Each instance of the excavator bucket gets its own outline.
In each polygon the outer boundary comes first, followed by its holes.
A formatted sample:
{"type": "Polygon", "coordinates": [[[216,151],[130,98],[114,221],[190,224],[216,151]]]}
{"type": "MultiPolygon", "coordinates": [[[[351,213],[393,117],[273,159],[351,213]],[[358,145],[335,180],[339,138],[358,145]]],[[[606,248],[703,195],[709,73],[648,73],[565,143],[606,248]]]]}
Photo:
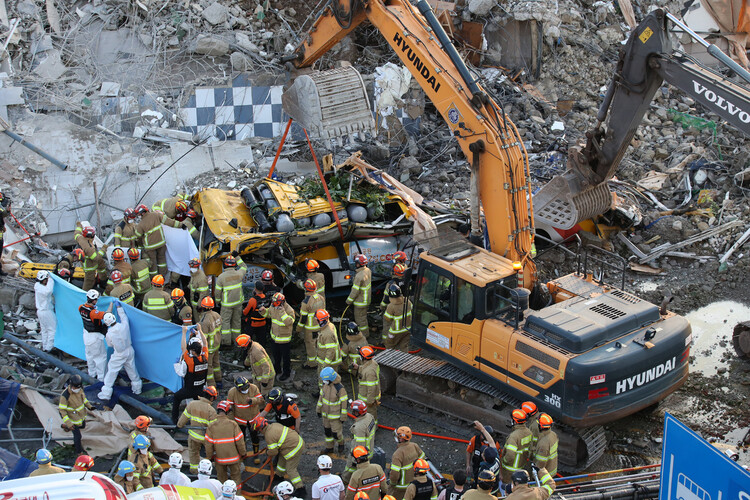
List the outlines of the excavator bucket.
{"type": "Polygon", "coordinates": [[[328,139],[374,129],[375,125],[373,116],[362,77],[353,67],[344,67],[326,71],[318,71],[297,76],[293,83],[282,95],[283,110],[315,137],[328,139]]]}
{"type": "Polygon", "coordinates": [[[601,214],[612,208],[613,198],[606,182],[601,183],[592,188],[582,190],[580,178],[574,171],[570,170],[564,174],[556,176],[538,191],[533,197],[534,217],[557,228],[565,230],[570,229],[580,222],[601,214]]]}

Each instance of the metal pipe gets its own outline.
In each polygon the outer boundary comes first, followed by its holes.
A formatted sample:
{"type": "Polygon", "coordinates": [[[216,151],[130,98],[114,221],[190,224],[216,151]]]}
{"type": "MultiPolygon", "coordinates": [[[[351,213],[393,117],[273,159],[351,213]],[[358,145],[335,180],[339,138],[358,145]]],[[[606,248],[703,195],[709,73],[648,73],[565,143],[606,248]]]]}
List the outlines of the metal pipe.
{"type": "Polygon", "coordinates": [[[635,484],[626,486],[613,490],[588,492],[579,494],[573,493],[569,493],[564,495],[565,500],[617,500],[632,499],[637,492],[639,500],[658,498],[659,483],[646,485],[642,484],[635,484]]]}
{"type": "Polygon", "coordinates": [[[27,148],[43,157],[55,165],[59,167],[63,170],[67,170],[68,165],[53,157],[47,153],[40,149],[34,145],[28,142],[20,136],[11,131],[6,129],[2,131],[14,140],[27,148]]]}
{"type": "MultiPolygon", "coordinates": [[[[2,337],[8,340],[30,353],[68,373],[80,375],[82,380],[88,384],[95,384],[97,381],[84,372],[75,368],[47,353],[33,347],[24,341],[11,334],[6,331],[2,337]]],[[[128,395],[120,395],[119,400],[162,423],[169,424],[173,423],[169,416],[128,395]]]]}

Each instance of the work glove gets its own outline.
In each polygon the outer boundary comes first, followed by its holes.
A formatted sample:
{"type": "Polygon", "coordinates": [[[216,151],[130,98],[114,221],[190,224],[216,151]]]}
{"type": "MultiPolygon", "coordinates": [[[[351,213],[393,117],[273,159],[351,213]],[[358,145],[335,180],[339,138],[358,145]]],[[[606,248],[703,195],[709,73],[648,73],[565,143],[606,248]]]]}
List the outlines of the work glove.
{"type": "Polygon", "coordinates": [[[318,411],[316,411],[317,416],[318,418],[322,418],[322,412],[318,411]]]}
{"type": "Polygon", "coordinates": [[[512,493],[512,483],[509,483],[504,485],[504,488],[506,496],[512,493]]]}

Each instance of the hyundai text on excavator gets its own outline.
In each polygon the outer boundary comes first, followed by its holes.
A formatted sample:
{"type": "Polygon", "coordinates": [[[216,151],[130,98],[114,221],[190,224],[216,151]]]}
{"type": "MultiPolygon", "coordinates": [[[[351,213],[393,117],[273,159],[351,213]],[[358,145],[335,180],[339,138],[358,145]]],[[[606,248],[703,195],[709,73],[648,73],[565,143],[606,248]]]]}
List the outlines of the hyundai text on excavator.
{"type": "MultiPolygon", "coordinates": [[[[508,412],[497,412],[503,403],[516,404],[529,399],[563,426],[560,450],[561,467],[569,471],[587,467],[603,453],[606,442],[602,425],[658,403],[687,380],[691,327],[684,317],[640,299],[619,288],[605,283],[601,274],[590,273],[585,262],[576,272],[540,285],[532,256],[534,229],[527,155],[518,131],[499,104],[479,85],[444,32],[426,0],[418,0],[415,7],[406,0],[330,0],[294,53],[285,59],[302,71],[282,97],[286,112],[308,129],[356,132],[368,121],[369,105],[356,101],[366,92],[350,68],[325,72],[303,72],[366,19],[379,30],[443,117],[470,162],[473,205],[471,209],[472,234],[481,235],[480,209],[484,215],[488,251],[461,239],[448,243],[440,234],[441,244],[422,253],[415,276],[412,341],[439,359],[420,357],[396,351],[385,351],[376,358],[396,375],[382,379],[383,386],[395,385],[397,394],[464,419],[506,423],[508,412]]],[[[542,191],[540,213],[558,227],[569,227],[611,207],[614,199],[607,186],[654,95],[665,78],[748,134],[750,93],[741,86],[672,54],[664,11],[657,10],[646,16],[621,52],[617,69],[585,148],[572,151],[568,172],[542,191]]]]}

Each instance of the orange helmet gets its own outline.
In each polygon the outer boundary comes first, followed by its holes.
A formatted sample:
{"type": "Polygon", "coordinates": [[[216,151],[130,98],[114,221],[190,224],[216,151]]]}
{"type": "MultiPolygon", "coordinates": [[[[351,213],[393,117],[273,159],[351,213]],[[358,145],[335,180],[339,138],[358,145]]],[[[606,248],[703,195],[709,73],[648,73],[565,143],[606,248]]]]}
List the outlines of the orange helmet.
{"type": "Polygon", "coordinates": [[[399,278],[403,278],[406,272],[406,267],[403,263],[398,263],[393,266],[393,270],[392,271],[394,276],[399,278]]]}
{"type": "Polygon", "coordinates": [[[199,268],[201,265],[201,261],[199,260],[200,259],[194,258],[190,260],[188,264],[190,268],[199,268]]]}
{"type": "Polygon", "coordinates": [[[258,415],[249,422],[252,430],[258,431],[262,431],[268,425],[268,421],[263,416],[258,415]]]}
{"type": "Polygon", "coordinates": [[[176,212],[180,213],[184,213],[187,212],[188,208],[188,204],[184,201],[182,200],[178,200],[175,204],[175,208],[176,212]]]}
{"type": "Polygon", "coordinates": [[[359,491],[355,494],[354,499],[355,500],[369,500],[369,496],[366,492],[362,491],[359,491]]]}
{"type": "Polygon", "coordinates": [[[318,309],[315,314],[315,319],[317,320],[318,324],[322,326],[328,322],[330,318],[330,314],[324,309],[318,309]]]}
{"type": "Polygon", "coordinates": [[[393,431],[399,441],[410,441],[412,437],[412,433],[411,429],[407,426],[402,426],[393,431]]]}
{"type": "Polygon", "coordinates": [[[545,430],[550,429],[553,423],[553,421],[552,417],[545,413],[542,413],[539,418],[539,426],[540,430],[545,430]]]}
{"type": "Polygon", "coordinates": [[[78,471],[89,471],[94,465],[94,460],[91,456],[87,455],[80,455],[75,461],[73,468],[73,470],[78,471]]]}
{"type": "Polygon", "coordinates": [[[366,360],[372,359],[373,358],[375,354],[375,349],[371,346],[367,345],[358,348],[358,352],[361,357],[366,360]]]}
{"type": "Polygon", "coordinates": [[[361,254],[359,254],[354,257],[354,262],[357,267],[362,267],[367,265],[368,263],[368,259],[365,255],[361,254]]]}
{"type": "Polygon", "coordinates": [[[121,283],[123,279],[123,275],[120,271],[115,269],[111,272],[110,277],[113,283],[117,284],[121,283]]]}
{"type": "Polygon", "coordinates": [[[530,401],[527,401],[522,404],[521,409],[526,413],[527,417],[531,417],[537,414],[538,410],[536,404],[530,401]]]}
{"type": "Polygon", "coordinates": [[[304,288],[306,292],[315,292],[317,289],[317,285],[315,281],[311,279],[307,279],[304,283],[304,288]]]}
{"type": "Polygon", "coordinates": [[[144,415],[140,415],[134,420],[134,424],[137,429],[143,430],[148,428],[152,422],[152,418],[144,415]]]}
{"type": "Polygon", "coordinates": [[[241,334],[239,335],[238,335],[235,341],[238,347],[242,347],[243,348],[248,346],[252,343],[252,339],[250,335],[245,334],[241,334]]]}
{"type": "Polygon", "coordinates": [[[164,285],[165,281],[163,276],[159,274],[156,274],[152,279],[152,285],[159,287],[161,287],[164,285]]]}
{"type": "Polygon", "coordinates": [[[381,496],[381,500],[396,500],[396,498],[394,496],[390,495],[386,495],[382,497],[381,496]]]}
{"type": "Polygon", "coordinates": [[[402,251],[398,251],[393,254],[393,258],[395,262],[399,263],[403,263],[406,262],[407,258],[407,254],[402,251]]]}
{"type": "Polygon", "coordinates": [[[306,268],[308,272],[314,272],[318,270],[320,266],[318,262],[317,261],[313,259],[309,259],[306,264],[306,268]]]}
{"type": "Polygon", "coordinates": [[[282,293],[278,292],[272,296],[272,306],[278,307],[279,306],[283,304],[285,300],[285,296],[282,293]]]}
{"type": "Polygon", "coordinates": [[[234,256],[229,255],[231,256],[227,256],[224,260],[224,266],[227,267],[235,267],[237,266],[237,262],[234,256]]]}
{"type": "Polygon", "coordinates": [[[215,303],[213,299],[209,296],[207,296],[202,299],[200,303],[200,307],[207,309],[212,309],[215,307],[215,303]]]}
{"type": "Polygon", "coordinates": [[[140,251],[136,248],[130,248],[127,253],[128,253],[128,257],[132,260],[138,260],[140,257],[140,251]]]}
{"type": "Polygon", "coordinates": [[[136,214],[141,215],[149,212],[149,210],[147,206],[143,204],[138,204],[140,205],[136,206],[134,210],[135,210],[136,214]]]}
{"type": "Polygon", "coordinates": [[[84,251],[80,248],[77,248],[72,251],[72,255],[79,261],[83,261],[85,257],[85,255],[84,251]]]}
{"type": "Polygon", "coordinates": [[[369,456],[369,451],[367,447],[360,445],[355,447],[352,451],[352,456],[357,464],[362,461],[367,460],[368,454],[369,456]]]}
{"type": "Polygon", "coordinates": [[[430,467],[428,461],[422,458],[419,458],[413,462],[413,470],[416,475],[425,474],[429,471],[430,467]]]}
{"type": "Polygon", "coordinates": [[[88,227],[84,227],[82,231],[82,235],[87,238],[93,238],[96,234],[96,229],[92,226],[86,226],[88,227]]]}
{"type": "Polygon", "coordinates": [[[125,257],[125,252],[121,249],[123,248],[115,248],[112,253],[112,257],[114,261],[123,261],[125,257]]]}
{"type": "Polygon", "coordinates": [[[203,391],[205,395],[207,395],[210,399],[214,399],[218,397],[218,393],[216,388],[213,386],[206,386],[203,391]]]}
{"type": "Polygon", "coordinates": [[[172,290],[171,295],[172,300],[176,301],[182,298],[184,298],[185,295],[183,290],[179,288],[176,288],[172,290]]]}
{"type": "Polygon", "coordinates": [[[527,419],[527,415],[523,410],[519,409],[514,409],[512,412],[511,416],[514,424],[521,424],[525,423],[527,419]]]}

